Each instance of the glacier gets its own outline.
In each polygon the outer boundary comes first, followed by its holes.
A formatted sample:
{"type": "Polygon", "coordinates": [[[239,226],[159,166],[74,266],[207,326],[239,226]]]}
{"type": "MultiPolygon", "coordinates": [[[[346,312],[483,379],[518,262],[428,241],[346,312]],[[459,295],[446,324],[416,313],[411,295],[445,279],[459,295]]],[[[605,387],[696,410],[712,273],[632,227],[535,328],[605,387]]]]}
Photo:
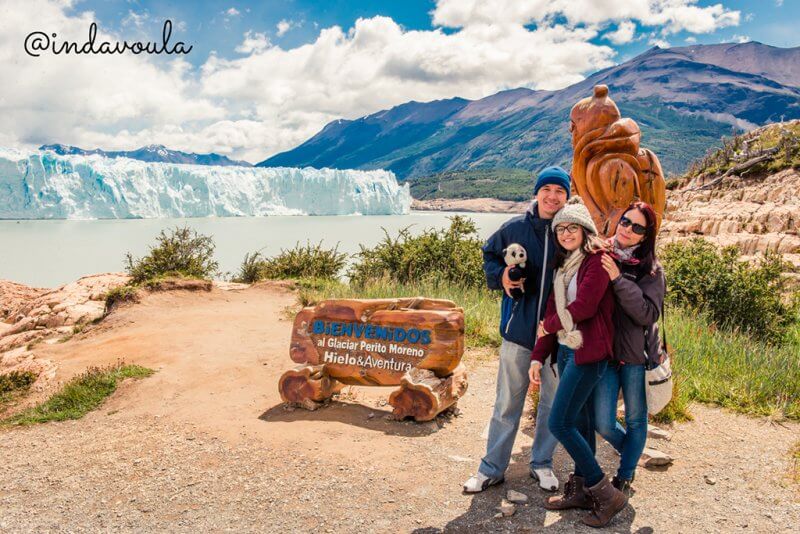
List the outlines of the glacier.
{"type": "Polygon", "coordinates": [[[110,158],[99,155],[59,155],[54,152],[0,148],[0,219],[100,219],[310,215],[392,215],[410,213],[411,198],[408,184],[399,185],[391,170],[352,170],[276,167],[272,168],[199,165],[145,162],[127,158],[110,158]]]}

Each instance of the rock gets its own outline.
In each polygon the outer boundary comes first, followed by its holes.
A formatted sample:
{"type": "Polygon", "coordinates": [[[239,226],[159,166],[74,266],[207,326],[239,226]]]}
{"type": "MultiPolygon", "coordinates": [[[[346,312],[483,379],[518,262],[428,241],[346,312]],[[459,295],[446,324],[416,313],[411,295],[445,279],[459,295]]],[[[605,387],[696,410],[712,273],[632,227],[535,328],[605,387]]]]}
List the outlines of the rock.
{"type": "Polygon", "coordinates": [[[744,256],[750,256],[770,250],[782,253],[787,261],[798,265],[797,255],[800,251],[800,219],[794,215],[800,211],[800,197],[796,194],[800,187],[800,172],[794,169],[786,169],[761,178],[751,179],[732,176],[708,190],[691,190],[694,186],[704,185],[696,180],[681,189],[668,192],[667,212],[660,236],[664,242],[684,239],[699,235],[720,246],[737,245],[744,256]]]}
{"type": "Polygon", "coordinates": [[[528,504],[528,497],[526,494],[513,490],[508,490],[506,500],[512,503],[517,504],[528,504]]]}
{"type": "Polygon", "coordinates": [[[650,448],[645,448],[640,459],[639,464],[645,467],[653,467],[669,465],[673,462],[673,458],[669,455],[663,452],[650,448]]]}
{"type": "Polygon", "coordinates": [[[512,503],[505,499],[504,498],[498,508],[503,517],[509,517],[515,514],[516,509],[516,505],[512,503]]]}
{"type": "Polygon", "coordinates": [[[708,475],[704,475],[704,479],[707,484],[710,485],[715,485],[716,483],[716,479],[708,475]]]}
{"type": "Polygon", "coordinates": [[[647,436],[649,438],[667,440],[667,441],[671,440],[671,434],[667,431],[653,425],[648,425],[648,429],[647,436]]]}

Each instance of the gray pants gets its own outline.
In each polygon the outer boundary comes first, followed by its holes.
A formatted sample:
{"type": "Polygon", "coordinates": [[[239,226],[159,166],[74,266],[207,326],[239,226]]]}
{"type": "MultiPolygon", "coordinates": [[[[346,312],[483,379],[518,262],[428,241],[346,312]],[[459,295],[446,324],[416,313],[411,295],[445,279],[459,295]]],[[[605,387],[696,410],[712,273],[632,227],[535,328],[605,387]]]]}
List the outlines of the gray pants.
{"type": "MultiPolygon", "coordinates": [[[[528,388],[531,350],[503,339],[500,349],[500,359],[498,372],[496,398],[493,415],[490,423],[486,454],[482,460],[479,471],[485,475],[494,478],[502,478],[508,466],[515,438],[518,430],[528,388]]],[[[558,442],[550,432],[547,423],[558,382],[557,374],[549,362],[541,370],[542,382],[540,386],[539,402],[537,411],[535,436],[531,452],[530,468],[552,467],[552,459],[555,448],[558,442]]]]}

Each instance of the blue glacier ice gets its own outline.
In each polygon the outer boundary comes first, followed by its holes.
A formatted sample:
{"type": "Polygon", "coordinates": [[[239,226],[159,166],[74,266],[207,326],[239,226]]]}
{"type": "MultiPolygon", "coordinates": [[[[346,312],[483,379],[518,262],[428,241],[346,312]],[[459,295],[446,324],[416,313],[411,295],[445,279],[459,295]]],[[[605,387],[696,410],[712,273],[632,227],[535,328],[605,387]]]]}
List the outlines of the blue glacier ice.
{"type": "Polygon", "coordinates": [[[125,158],[109,158],[98,155],[58,155],[51,151],[21,150],[0,147],[0,219],[87,219],[209,217],[285,215],[349,215],[408,214],[411,200],[408,184],[399,185],[392,172],[381,170],[370,171],[280,167],[270,168],[153,163],[125,158]]]}

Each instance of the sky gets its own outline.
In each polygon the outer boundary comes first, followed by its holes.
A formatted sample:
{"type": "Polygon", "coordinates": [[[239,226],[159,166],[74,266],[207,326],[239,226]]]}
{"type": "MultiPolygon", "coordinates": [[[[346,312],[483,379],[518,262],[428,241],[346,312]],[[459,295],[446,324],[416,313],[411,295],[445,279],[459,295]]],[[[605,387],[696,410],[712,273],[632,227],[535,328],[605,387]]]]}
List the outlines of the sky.
{"type": "Polygon", "coordinates": [[[799,47],[800,0],[454,0],[308,1],[2,0],[0,12],[0,146],[30,149],[49,142],[110,150],[134,149],[151,143],[198,153],[214,152],[254,163],[304,142],[333,119],[352,119],[413,100],[424,101],[456,97],[475,99],[516,87],[551,90],[569,86],[595,71],[627,60],[655,45],[663,47],[752,40],[779,47],[799,47]],[[97,23],[97,42],[160,41],[166,19],[173,24],[171,44],[181,41],[193,48],[188,54],[88,55],[41,53],[37,58],[26,53],[25,42],[31,32],[57,33],[52,43],[87,42],[91,22],[97,23]]]}

